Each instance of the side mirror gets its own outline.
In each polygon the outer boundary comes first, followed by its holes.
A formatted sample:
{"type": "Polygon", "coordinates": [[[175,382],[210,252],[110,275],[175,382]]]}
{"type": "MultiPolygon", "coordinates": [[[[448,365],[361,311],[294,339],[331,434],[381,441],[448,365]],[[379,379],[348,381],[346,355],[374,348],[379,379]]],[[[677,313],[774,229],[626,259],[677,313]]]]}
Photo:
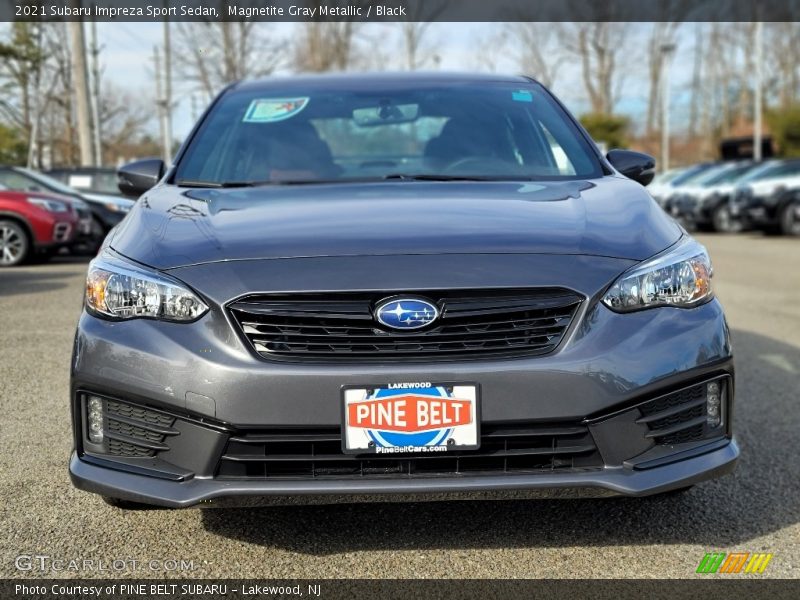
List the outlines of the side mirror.
{"type": "Polygon", "coordinates": [[[129,163],[119,168],[117,173],[118,179],[118,188],[124,195],[137,198],[151,188],[154,187],[163,176],[165,171],[165,167],[164,163],[161,159],[154,158],[150,159],[145,159],[129,163]]]}
{"type": "Polygon", "coordinates": [[[653,179],[655,175],[655,159],[647,154],[626,150],[612,150],[607,153],[606,157],[613,167],[625,176],[639,183],[644,186],[648,185],[653,179]]]}

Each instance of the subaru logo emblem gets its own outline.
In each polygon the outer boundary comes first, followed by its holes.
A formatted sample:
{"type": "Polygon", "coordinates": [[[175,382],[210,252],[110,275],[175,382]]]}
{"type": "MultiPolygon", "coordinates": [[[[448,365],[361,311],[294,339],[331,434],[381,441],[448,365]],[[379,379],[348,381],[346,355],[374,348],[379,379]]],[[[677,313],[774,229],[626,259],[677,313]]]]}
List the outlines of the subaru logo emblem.
{"type": "Polygon", "coordinates": [[[412,330],[424,327],[433,322],[439,315],[439,309],[433,304],[425,300],[413,298],[391,298],[383,301],[376,306],[375,314],[378,321],[389,328],[401,330],[412,330]]]}

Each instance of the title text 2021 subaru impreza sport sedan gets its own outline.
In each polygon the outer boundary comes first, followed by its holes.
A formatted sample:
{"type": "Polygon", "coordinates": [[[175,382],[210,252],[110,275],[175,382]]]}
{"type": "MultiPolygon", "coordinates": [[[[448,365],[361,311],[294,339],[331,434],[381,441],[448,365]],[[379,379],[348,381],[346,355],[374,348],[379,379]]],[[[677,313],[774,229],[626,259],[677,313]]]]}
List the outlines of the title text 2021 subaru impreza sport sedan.
{"type": "Polygon", "coordinates": [[[712,269],[706,250],[664,213],[641,186],[652,178],[653,160],[636,152],[614,151],[603,157],[585,131],[544,87],[525,77],[416,74],[278,78],[231,85],[212,103],[167,171],[158,160],[139,161],[120,170],[120,187],[141,197],[89,267],[85,304],[75,340],[71,392],[75,448],[70,467],[74,485],[118,501],[177,507],[374,497],[482,497],[500,495],[644,495],[681,489],[731,471],[739,453],[731,432],[734,379],[728,327],[710,284],[712,269]]]}

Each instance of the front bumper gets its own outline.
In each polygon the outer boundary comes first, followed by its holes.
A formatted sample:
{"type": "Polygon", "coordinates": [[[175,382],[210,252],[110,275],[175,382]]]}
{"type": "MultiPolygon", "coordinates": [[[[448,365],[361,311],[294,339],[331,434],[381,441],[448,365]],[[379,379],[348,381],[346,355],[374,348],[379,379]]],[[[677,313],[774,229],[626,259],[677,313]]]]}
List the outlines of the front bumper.
{"type": "Polygon", "coordinates": [[[779,219],[778,208],[778,202],[776,198],[760,196],[756,196],[752,195],[742,195],[732,200],[729,205],[732,217],[739,219],[756,229],[763,228],[768,228],[777,224],[779,219]]]}
{"type": "Polygon", "coordinates": [[[171,507],[183,507],[225,498],[251,502],[251,498],[312,497],[321,500],[343,494],[357,499],[372,495],[511,493],[546,490],[597,495],[646,495],[683,487],[731,471],[739,452],[731,433],[733,386],[732,355],[727,327],[720,304],[715,300],[690,310],[664,308],[619,315],[596,303],[586,302],[558,351],[542,357],[453,362],[344,364],[304,364],[267,361],[256,357],[236,334],[226,316],[215,309],[195,324],[173,324],[154,321],[108,322],[83,314],[76,337],[72,379],[75,449],[69,470],[76,487],[110,496],[171,507]],[[254,480],[215,477],[228,432],[283,428],[298,430],[340,427],[342,385],[382,385],[389,381],[476,381],[481,387],[481,426],[575,422],[592,430],[603,462],[590,468],[528,473],[406,477],[287,479],[254,480]],[[184,426],[180,434],[185,441],[172,463],[154,465],[151,458],[121,464],[86,452],[81,395],[93,393],[176,415],[184,426]],[[655,449],[643,443],[643,425],[634,423],[638,406],[655,398],[716,377],[730,380],[724,432],[714,439],[680,440],[655,449]],[[189,445],[191,426],[206,436],[189,445]],[[602,429],[619,415],[622,428],[602,429]]]}
{"type": "Polygon", "coordinates": [[[176,482],[103,467],[83,461],[74,452],[69,465],[72,483],[79,489],[121,499],[172,508],[253,506],[278,504],[330,503],[368,501],[402,501],[466,499],[559,498],[622,496],[645,496],[682,488],[731,473],[739,456],[739,448],[734,439],[708,444],[688,457],[676,456],[675,462],[648,469],[609,468],[593,472],[578,473],[410,479],[257,482],[253,481],[219,482],[211,478],[196,478],[183,482],[176,482]]]}
{"type": "Polygon", "coordinates": [[[42,251],[55,251],[70,244],[75,239],[77,221],[71,219],[65,220],[58,217],[50,219],[45,228],[48,232],[47,236],[42,239],[36,239],[36,249],[42,251]]]}
{"type": "Polygon", "coordinates": [[[105,231],[109,231],[123,220],[127,214],[127,212],[115,211],[108,209],[102,202],[91,201],[90,205],[92,214],[96,220],[100,223],[105,231]]]}

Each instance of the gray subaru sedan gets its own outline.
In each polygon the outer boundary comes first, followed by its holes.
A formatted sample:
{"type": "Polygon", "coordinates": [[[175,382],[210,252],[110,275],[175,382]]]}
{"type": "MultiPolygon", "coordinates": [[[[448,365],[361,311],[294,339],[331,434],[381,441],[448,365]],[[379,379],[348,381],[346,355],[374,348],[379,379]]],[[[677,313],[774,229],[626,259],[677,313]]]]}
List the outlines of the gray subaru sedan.
{"type": "Polygon", "coordinates": [[[69,467],[73,483],[122,507],[145,504],[175,507],[402,498],[646,495],[679,490],[732,471],[739,453],[731,428],[734,375],[728,327],[711,285],[712,267],[706,250],[660,209],[643,187],[653,178],[654,161],[646,155],[616,149],[603,156],[587,133],[545,88],[528,77],[429,74],[306,76],[237,83],[224,89],[200,119],[169,169],[158,160],[137,161],[119,170],[120,190],[139,199],[89,266],[85,302],[73,348],[71,395],[75,447],[69,467]]]}

